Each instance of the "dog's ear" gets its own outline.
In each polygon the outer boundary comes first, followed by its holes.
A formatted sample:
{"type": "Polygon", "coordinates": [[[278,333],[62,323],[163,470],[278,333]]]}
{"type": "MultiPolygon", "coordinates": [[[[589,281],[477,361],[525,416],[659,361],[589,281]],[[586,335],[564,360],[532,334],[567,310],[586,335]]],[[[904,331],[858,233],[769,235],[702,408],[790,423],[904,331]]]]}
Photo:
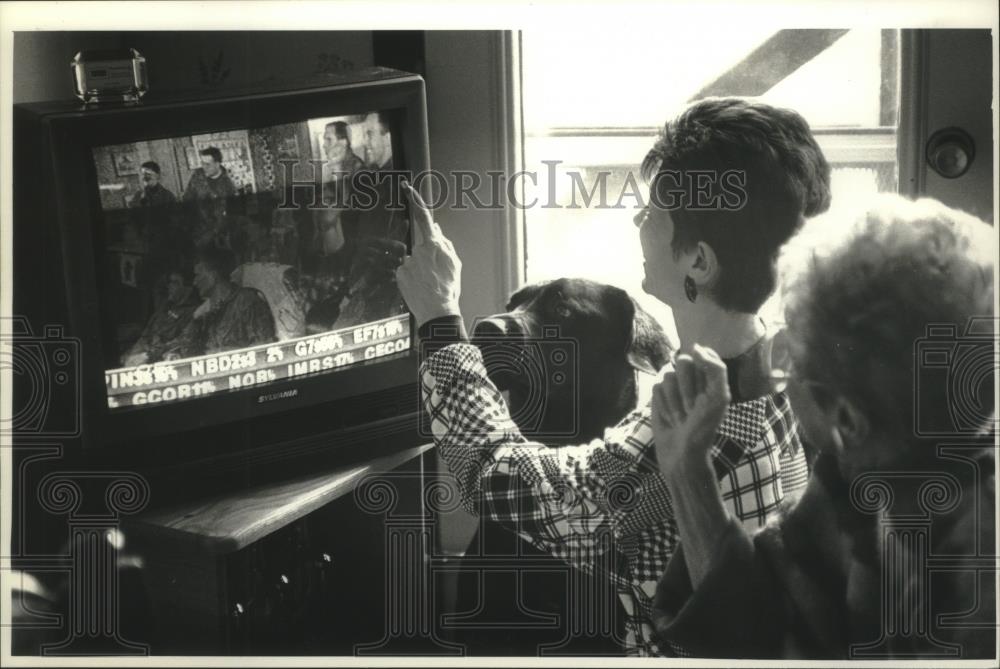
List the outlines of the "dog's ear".
{"type": "Polygon", "coordinates": [[[508,312],[529,301],[542,291],[551,281],[538,283],[530,284],[521,288],[513,293],[508,300],[505,309],[508,312]]]}
{"type": "Polygon", "coordinates": [[[631,296],[626,296],[632,313],[632,326],[631,333],[626,350],[626,356],[632,368],[656,375],[673,356],[673,348],[669,339],[660,324],[641,307],[631,296]]]}

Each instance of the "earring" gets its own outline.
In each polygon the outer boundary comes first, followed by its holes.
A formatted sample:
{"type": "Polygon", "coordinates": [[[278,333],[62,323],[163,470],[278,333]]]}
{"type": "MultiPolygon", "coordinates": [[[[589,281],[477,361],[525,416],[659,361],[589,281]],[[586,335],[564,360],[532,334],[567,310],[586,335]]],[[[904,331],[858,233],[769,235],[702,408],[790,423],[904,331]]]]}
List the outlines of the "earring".
{"type": "Polygon", "coordinates": [[[697,300],[697,288],[693,279],[689,276],[687,276],[684,281],[684,286],[685,294],[688,300],[693,303],[697,300]]]}

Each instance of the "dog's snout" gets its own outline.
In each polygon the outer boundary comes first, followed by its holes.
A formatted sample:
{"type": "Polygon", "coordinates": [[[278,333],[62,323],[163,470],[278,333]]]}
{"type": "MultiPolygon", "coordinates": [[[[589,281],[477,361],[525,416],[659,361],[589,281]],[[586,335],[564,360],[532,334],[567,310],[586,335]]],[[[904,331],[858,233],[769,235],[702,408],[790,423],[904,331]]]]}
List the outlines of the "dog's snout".
{"type": "Polygon", "coordinates": [[[473,328],[472,342],[480,348],[488,375],[499,390],[509,390],[521,382],[523,374],[521,359],[524,352],[525,326],[515,314],[505,313],[484,318],[476,322],[473,328]]]}
{"type": "Polygon", "coordinates": [[[473,338],[496,338],[506,336],[506,327],[504,322],[500,319],[496,317],[491,317],[478,321],[473,328],[473,338]]]}
{"type": "Polygon", "coordinates": [[[500,314],[479,320],[475,325],[473,329],[473,339],[491,339],[524,338],[524,328],[517,318],[510,314],[500,314]]]}

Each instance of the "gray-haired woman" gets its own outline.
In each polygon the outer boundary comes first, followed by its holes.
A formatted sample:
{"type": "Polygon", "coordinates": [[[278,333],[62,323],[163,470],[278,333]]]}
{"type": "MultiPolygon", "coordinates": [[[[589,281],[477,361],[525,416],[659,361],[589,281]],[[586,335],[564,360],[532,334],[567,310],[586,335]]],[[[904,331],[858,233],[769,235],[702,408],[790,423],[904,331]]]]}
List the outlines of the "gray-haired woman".
{"type": "Polygon", "coordinates": [[[752,537],[727,514],[709,463],[710,436],[726,414],[729,399],[725,367],[713,351],[698,347],[658,384],[653,398],[653,420],[659,465],[673,496],[682,542],[658,585],[654,618],[660,642],[698,656],[795,658],[994,657],[996,627],[995,595],[994,386],[996,371],[993,286],[995,234],[988,224],[931,200],[911,201],[887,195],[847,225],[829,215],[812,220],[792,242],[783,260],[789,365],[775,382],[785,387],[808,440],[821,451],[806,490],[779,520],[752,537]],[[935,361],[920,355],[928,333],[950,328],[958,335],[951,348],[971,351],[966,379],[979,393],[956,399],[954,384],[925,381],[935,361]],[[954,425],[955,401],[969,400],[962,410],[966,437],[941,446],[940,440],[921,438],[921,426],[954,425]],[[930,556],[950,556],[949,569],[931,571],[930,556]]]}

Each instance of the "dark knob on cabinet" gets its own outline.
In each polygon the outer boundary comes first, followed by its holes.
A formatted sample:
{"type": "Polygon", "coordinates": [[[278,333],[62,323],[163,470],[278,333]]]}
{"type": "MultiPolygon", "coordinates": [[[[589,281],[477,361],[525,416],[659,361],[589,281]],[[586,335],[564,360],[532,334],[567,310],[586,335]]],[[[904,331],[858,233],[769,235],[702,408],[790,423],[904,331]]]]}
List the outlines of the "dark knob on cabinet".
{"type": "Polygon", "coordinates": [[[957,178],[965,174],[970,167],[975,157],[975,143],[971,136],[962,129],[955,127],[950,127],[939,130],[932,135],[928,141],[926,149],[926,159],[929,166],[941,177],[951,179],[957,178]]]}

